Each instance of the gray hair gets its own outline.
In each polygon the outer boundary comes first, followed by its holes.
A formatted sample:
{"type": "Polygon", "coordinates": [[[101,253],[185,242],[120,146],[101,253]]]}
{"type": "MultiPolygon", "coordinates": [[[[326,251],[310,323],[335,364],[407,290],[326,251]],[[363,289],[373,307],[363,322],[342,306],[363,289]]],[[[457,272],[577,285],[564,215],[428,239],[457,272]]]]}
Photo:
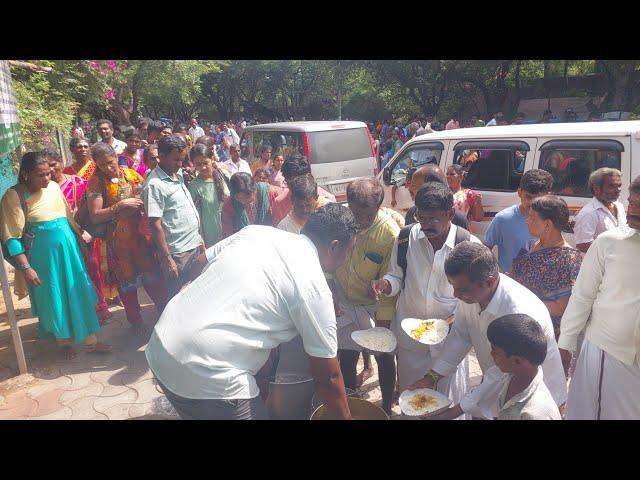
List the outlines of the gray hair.
{"type": "Polygon", "coordinates": [[[382,185],[376,178],[360,178],[350,183],[347,188],[347,199],[350,204],[356,204],[360,206],[375,206],[380,207],[384,199],[384,190],[382,185]]]}
{"type": "Polygon", "coordinates": [[[594,193],[594,187],[597,186],[600,188],[604,187],[605,178],[612,176],[617,176],[622,177],[622,172],[617,169],[608,167],[604,167],[594,171],[590,175],[588,184],[591,192],[594,193]]]}
{"type": "Polygon", "coordinates": [[[106,156],[111,157],[117,156],[116,152],[112,146],[106,143],[102,142],[96,142],[91,148],[91,155],[94,160],[100,157],[106,156]]]}

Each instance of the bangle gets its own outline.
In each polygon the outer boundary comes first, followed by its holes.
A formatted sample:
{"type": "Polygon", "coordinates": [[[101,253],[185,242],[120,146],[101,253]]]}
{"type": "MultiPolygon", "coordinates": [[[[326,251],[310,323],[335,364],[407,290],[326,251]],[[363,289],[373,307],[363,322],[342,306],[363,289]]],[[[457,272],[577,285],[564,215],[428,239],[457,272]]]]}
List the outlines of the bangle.
{"type": "Polygon", "coordinates": [[[435,389],[440,378],[440,376],[434,372],[433,371],[429,371],[424,377],[425,378],[430,378],[434,383],[434,387],[435,389]]]}
{"type": "Polygon", "coordinates": [[[15,268],[21,271],[25,271],[32,268],[30,264],[28,263],[24,263],[26,264],[18,264],[15,268]]]}

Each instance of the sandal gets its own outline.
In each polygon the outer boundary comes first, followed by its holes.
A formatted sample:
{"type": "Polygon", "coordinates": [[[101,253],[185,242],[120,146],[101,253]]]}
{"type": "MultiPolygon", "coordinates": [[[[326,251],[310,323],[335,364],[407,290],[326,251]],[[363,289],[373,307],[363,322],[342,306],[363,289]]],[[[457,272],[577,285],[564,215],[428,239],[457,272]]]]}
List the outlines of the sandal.
{"type": "Polygon", "coordinates": [[[110,345],[99,342],[97,342],[97,343],[90,346],[87,346],[87,353],[98,353],[102,354],[109,353],[112,351],[112,346],[110,345]]]}

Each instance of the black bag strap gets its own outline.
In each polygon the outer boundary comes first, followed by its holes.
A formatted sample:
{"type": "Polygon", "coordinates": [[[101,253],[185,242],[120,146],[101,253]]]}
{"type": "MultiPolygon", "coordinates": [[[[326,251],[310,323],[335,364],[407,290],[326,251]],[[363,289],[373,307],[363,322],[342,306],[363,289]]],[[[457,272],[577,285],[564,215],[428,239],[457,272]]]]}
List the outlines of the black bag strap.
{"type": "Polygon", "coordinates": [[[407,269],[407,255],[409,244],[409,238],[410,232],[415,223],[412,223],[402,228],[398,236],[397,263],[402,268],[403,272],[402,284],[404,285],[407,269]]]}

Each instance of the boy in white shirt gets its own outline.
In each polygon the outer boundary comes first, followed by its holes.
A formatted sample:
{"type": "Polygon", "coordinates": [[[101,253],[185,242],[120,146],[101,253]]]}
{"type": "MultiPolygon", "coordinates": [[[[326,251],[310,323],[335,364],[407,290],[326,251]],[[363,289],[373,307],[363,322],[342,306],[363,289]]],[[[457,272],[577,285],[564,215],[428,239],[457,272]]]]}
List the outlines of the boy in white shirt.
{"type": "Polygon", "coordinates": [[[500,420],[561,420],[557,405],[543,380],[542,364],[547,354],[547,344],[545,336],[538,322],[524,314],[509,314],[496,319],[488,326],[487,336],[491,346],[491,354],[496,365],[488,370],[484,376],[482,384],[465,396],[459,404],[429,419],[447,420],[456,418],[465,413],[482,418],[496,418],[500,420]]]}

